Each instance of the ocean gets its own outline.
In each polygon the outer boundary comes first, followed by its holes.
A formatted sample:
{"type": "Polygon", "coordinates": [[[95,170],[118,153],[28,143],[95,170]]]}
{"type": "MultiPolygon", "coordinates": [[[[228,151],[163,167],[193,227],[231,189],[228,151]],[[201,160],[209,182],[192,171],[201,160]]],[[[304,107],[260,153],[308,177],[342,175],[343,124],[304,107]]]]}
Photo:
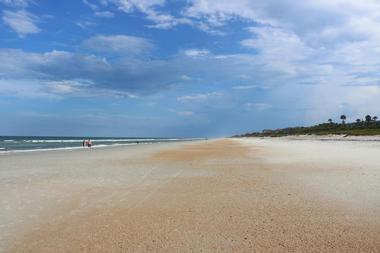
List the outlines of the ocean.
{"type": "Polygon", "coordinates": [[[4,153],[22,151],[48,150],[67,149],[76,149],[83,148],[82,144],[84,140],[90,139],[92,142],[92,147],[100,147],[120,145],[132,145],[153,143],[160,142],[170,142],[174,141],[195,140],[193,139],[169,138],[142,138],[120,137],[66,137],[27,136],[0,136],[0,153],[4,153]]]}

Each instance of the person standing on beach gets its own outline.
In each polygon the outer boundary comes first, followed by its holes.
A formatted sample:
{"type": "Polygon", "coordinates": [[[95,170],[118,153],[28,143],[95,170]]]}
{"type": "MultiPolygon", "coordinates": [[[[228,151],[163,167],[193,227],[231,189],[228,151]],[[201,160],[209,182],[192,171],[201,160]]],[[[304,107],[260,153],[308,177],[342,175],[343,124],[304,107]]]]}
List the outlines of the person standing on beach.
{"type": "Polygon", "coordinates": [[[88,138],[87,145],[90,149],[91,148],[92,144],[91,140],[89,139],[88,138]]]}
{"type": "Polygon", "coordinates": [[[83,140],[82,145],[83,149],[85,147],[87,143],[86,144],[86,140],[83,140]]]}

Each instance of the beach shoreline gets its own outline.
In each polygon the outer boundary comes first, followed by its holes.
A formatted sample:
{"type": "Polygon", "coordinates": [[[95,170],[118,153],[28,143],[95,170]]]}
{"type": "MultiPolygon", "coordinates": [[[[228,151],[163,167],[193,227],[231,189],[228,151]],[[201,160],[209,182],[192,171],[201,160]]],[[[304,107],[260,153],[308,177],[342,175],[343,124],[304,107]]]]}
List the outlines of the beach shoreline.
{"type": "Polygon", "coordinates": [[[71,150],[76,150],[86,148],[100,148],[114,146],[125,146],[143,144],[148,144],[168,142],[177,142],[188,141],[203,140],[203,138],[152,138],[130,137],[91,137],[93,138],[86,137],[40,136],[0,136],[0,155],[3,154],[25,152],[71,150]],[[91,146],[87,145],[90,140],[91,146]]]}
{"type": "Polygon", "coordinates": [[[283,138],[241,138],[237,139],[220,139],[107,148],[78,151],[48,151],[0,155],[0,192],[2,201],[0,246],[3,252],[167,252],[211,252],[294,251],[325,251],[374,252],[380,250],[380,168],[379,144],[375,142],[318,141],[309,139],[295,140],[283,138]]]}

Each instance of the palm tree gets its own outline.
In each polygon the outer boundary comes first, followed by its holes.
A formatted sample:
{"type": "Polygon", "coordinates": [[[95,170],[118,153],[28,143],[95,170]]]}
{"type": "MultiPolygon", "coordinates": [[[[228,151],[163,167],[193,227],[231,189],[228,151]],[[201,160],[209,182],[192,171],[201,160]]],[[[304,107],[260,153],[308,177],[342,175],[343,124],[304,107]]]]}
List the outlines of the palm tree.
{"type": "Polygon", "coordinates": [[[347,115],[341,115],[340,118],[342,120],[342,124],[345,124],[346,116],[347,115]]]}
{"type": "Polygon", "coordinates": [[[332,124],[333,122],[334,121],[330,118],[331,119],[328,119],[329,124],[332,124]]]}
{"type": "Polygon", "coordinates": [[[370,115],[366,115],[365,117],[365,121],[368,123],[370,123],[372,121],[372,117],[370,115]]]}
{"type": "Polygon", "coordinates": [[[361,121],[361,119],[356,119],[356,123],[358,123],[358,125],[361,121]]]}
{"type": "Polygon", "coordinates": [[[375,116],[373,117],[373,121],[375,121],[376,122],[378,118],[379,117],[375,116]]]}

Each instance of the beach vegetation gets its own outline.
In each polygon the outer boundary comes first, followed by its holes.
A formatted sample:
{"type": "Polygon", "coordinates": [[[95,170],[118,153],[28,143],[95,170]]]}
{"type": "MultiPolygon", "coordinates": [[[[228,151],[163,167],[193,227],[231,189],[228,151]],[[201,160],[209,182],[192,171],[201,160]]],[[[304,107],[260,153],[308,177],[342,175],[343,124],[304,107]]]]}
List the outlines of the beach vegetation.
{"type": "Polygon", "coordinates": [[[305,126],[283,128],[281,129],[266,129],[260,132],[253,132],[235,136],[236,137],[277,137],[293,135],[336,135],[357,136],[376,135],[380,135],[380,123],[377,116],[371,117],[373,116],[367,115],[364,117],[364,121],[360,119],[357,119],[353,122],[347,122],[347,117],[344,115],[340,115],[341,123],[335,123],[332,119],[328,119],[327,123],[323,123],[311,126],[303,127],[305,126]]]}
{"type": "Polygon", "coordinates": [[[342,124],[345,124],[346,118],[347,118],[346,115],[341,115],[340,118],[342,120],[342,124]]]}
{"type": "Polygon", "coordinates": [[[366,123],[370,124],[368,123],[372,122],[372,117],[370,115],[366,115],[365,118],[366,123]]]}

